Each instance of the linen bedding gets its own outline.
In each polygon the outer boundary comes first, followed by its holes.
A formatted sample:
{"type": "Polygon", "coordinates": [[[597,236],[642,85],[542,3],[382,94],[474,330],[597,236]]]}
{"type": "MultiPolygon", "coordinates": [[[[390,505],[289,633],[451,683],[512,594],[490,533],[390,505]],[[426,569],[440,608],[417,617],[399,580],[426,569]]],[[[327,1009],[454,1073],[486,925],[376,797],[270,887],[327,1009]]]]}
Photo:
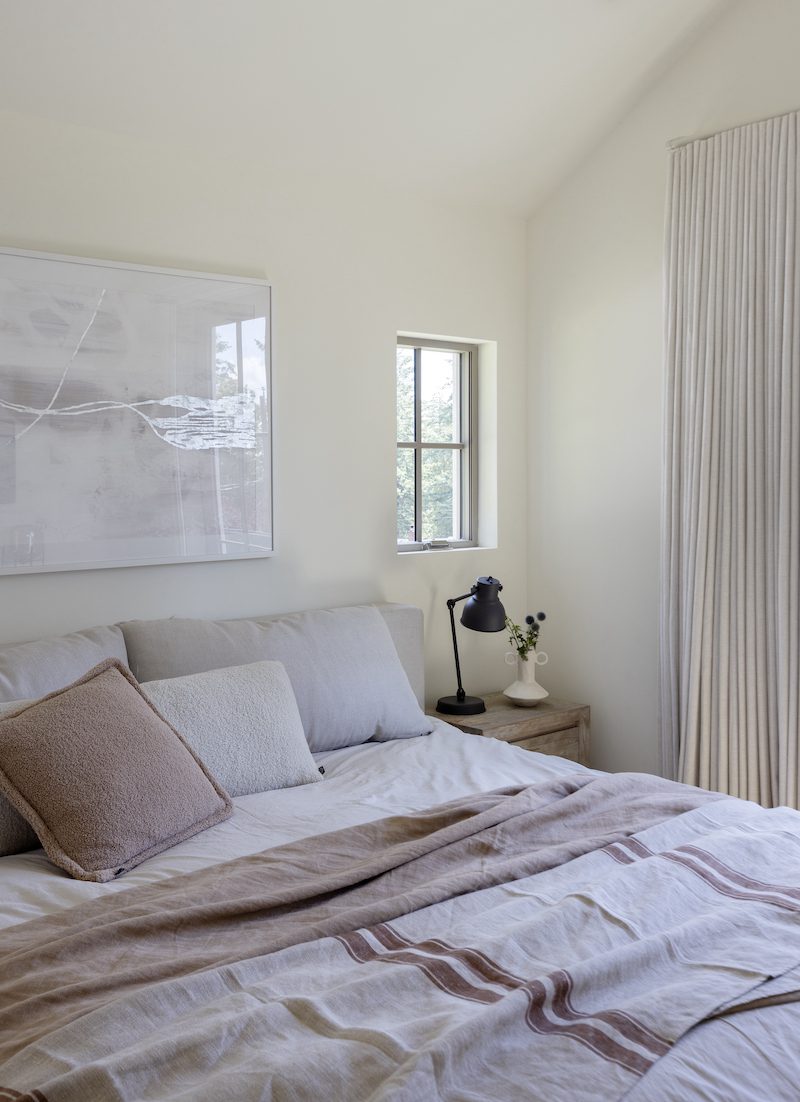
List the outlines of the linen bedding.
{"type": "Polygon", "coordinates": [[[577,765],[459,733],[443,724],[430,736],[319,754],[327,772],[324,784],[237,798],[233,817],[106,885],[68,880],[37,851],[0,859],[0,894],[5,930],[0,937],[0,1095],[63,1102],[130,1098],[539,1099],[797,1098],[797,1067],[792,1041],[798,1010],[792,1001],[747,1010],[754,999],[791,1000],[800,982],[800,817],[643,776],[595,774],[577,765]]]}

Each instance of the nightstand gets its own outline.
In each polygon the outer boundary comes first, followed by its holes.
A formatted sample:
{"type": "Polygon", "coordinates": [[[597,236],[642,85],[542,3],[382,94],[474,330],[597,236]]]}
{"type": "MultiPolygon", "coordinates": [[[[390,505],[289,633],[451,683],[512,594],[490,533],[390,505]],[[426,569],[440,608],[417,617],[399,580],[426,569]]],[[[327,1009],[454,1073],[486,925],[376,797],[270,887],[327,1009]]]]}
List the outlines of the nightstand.
{"type": "Polygon", "coordinates": [[[589,706],[548,698],[533,707],[520,707],[509,702],[501,692],[485,697],[486,711],[477,715],[461,716],[446,715],[436,712],[430,713],[465,732],[499,739],[524,749],[561,756],[588,766],[590,711],[589,706]]]}

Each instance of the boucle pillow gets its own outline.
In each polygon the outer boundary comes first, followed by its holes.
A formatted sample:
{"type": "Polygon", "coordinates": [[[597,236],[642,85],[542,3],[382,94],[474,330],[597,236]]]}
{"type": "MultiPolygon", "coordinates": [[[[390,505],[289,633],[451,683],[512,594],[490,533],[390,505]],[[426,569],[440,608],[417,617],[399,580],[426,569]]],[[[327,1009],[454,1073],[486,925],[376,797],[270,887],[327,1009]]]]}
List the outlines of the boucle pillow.
{"type": "Polygon", "coordinates": [[[176,731],[158,713],[143,694],[129,671],[116,659],[106,659],[74,683],[0,719],[0,791],[33,828],[51,860],[77,879],[106,882],[154,855],[230,816],[231,800],[176,731]]]}
{"type": "MultiPolygon", "coordinates": [[[[34,831],[12,806],[4,796],[0,794],[0,857],[11,855],[39,848],[40,844],[34,831]]],[[[18,711],[28,705],[32,701],[24,700],[6,703],[0,703],[0,719],[4,715],[18,711]]]]}
{"type": "Polygon", "coordinates": [[[321,777],[307,744],[292,687],[285,669],[280,663],[265,661],[180,677],[143,683],[140,687],[162,715],[178,730],[232,797],[320,781],[321,777]]]}
{"type": "Polygon", "coordinates": [[[142,683],[262,660],[281,661],[289,675],[310,749],[315,752],[359,744],[371,739],[386,740],[429,734],[434,726],[421,709],[401,663],[385,620],[375,607],[353,606],[336,609],[307,611],[278,617],[221,621],[175,618],[153,621],[129,621],[122,625],[133,671],[142,683]]]}

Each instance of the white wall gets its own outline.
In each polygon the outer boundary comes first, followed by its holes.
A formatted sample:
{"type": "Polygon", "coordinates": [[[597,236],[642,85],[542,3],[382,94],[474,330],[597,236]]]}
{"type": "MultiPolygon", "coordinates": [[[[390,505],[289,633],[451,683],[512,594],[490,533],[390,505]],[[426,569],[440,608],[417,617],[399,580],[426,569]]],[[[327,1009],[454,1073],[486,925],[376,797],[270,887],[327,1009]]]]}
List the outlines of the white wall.
{"type": "Polygon", "coordinates": [[[745,0],[735,5],[696,42],[529,222],[531,487],[530,492],[531,556],[529,594],[549,615],[541,640],[552,661],[541,678],[552,690],[592,705],[594,764],[604,768],[658,771],[658,627],[662,357],[662,262],[667,140],[679,136],[694,136],[800,107],[800,5],[793,0],[745,0]]]}
{"type": "MultiPolygon", "coordinates": [[[[526,391],[524,222],[511,217],[426,205],[396,195],[349,191],[326,176],[323,164],[316,178],[294,177],[291,168],[242,153],[216,159],[88,129],[60,126],[35,117],[0,112],[0,243],[6,246],[270,278],[274,288],[275,518],[277,554],[269,560],[167,566],[0,578],[0,642],[26,639],[120,619],[174,615],[231,616],[382,599],[413,602],[426,611],[428,695],[455,691],[445,598],[464,592],[480,573],[501,577],[513,607],[525,608],[526,566],[524,400],[526,391]],[[394,341],[398,329],[497,341],[499,548],[397,556],[394,539],[394,341]]],[[[501,687],[508,672],[503,663],[504,639],[463,632],[465,679],[474,692],[501,687]]]]}

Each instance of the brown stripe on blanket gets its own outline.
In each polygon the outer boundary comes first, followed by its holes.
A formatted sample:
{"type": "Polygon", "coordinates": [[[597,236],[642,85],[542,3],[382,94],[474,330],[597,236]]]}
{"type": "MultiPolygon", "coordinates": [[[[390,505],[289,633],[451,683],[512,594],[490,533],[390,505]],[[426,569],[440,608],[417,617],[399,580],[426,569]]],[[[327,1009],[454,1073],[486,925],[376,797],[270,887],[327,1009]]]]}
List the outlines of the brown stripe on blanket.
{"type": "MultiPolygon", "coordinates": [[[[415,944],[417,948],[428,952],[449,955],[464,964],[489,982],[513,990],[523,987],[528,981],[503,969],[480,951],[470,948],[454,948],[439,939],[429,939],[415,944]]],[[[669,1042],[623,1011],[611,1010],[592,1013],[588,1016],[607,1023],[628,1039],[639,1045],[652,1050],[656,1056],[661,1056],[668,1050],[669,1042]]],[[[370,931],[386,940],[386,944],[409,947],[413,944],[402,937],[393,927],[386,924],[370,931]]],[[[584,1013],[578,1014],[568,1003],[570,1016],[587,1017],[584,1013]]]]}
{"type": "MultiPolygon", "coordinates": [[[[596,1021],[612,1025],[610,1013],[581,1015],[571,1004],[569,996],[573,984],[567,971],[560,969],[548,975],[544,980],[520,981],[515,987],[524,991],[528,999],[528,1009],[525,1016],[526,1023],[533,1032],[565,1035],[586,1046],[604,1059],[617,1064],[640,1075],[647,1071],[658,1058],[669,1050],[670,1043],[628,1015],[619,1015],[624,1021],[623,1039],[616,1039],[592,1023],[596,1021]],[[628,1038],[639,1047],[633,1048],[623,1042],[628,1038]],[[552,984],[552,993],[545,984],[552,984]],[[650,1052],[642,1053],[640,1046],[650,1052]]],[[[415,966],[440,989],[453,996],[475,1002],[498,1003],[503,996],[492,990],[471,985],[455,970],[420,953],[399,949],[393,949],[381,952],[373,948],[362,933],[354,933],[336,938],[359,963],[379,962],[415,966]]],[[[464,957],[457,949],[450,954],[463,962],[464,957]]]]}
{"type": "MultiPolygon", "coordinates": [[[[656,1038],[659,1052],[647,1055],[616,1040],[592,1022],[606,1020],[606,1015],[579,1015],[571,1006],[567,997],[571,986],[571,978],[565,970],[558,970],[545,977],[553,986],[552,994],[540,980],[518,983],[517,989],[524,991],[529,1002],[525,1020],[532,1032],[560,1034],[586,1046],[604,1059],[642,1075],[670,1047],[666,1039],[656,1038]]],[[[449,995],[475,1002],[498,1003],[504,996],[492,990],[471,985],[454,969],[421,953],[398,949],[381,952],[373,948],[363,934],[354,932],[336,938],[359,964],[376,962],[414,966],[438,987],[449,995]]],[[[653,1032],[642,1027],[646,1046],[652,1050],[653,1032]]],[[[635,1027],[640,1024],[628,1016],[626,1025],[635,1027]]]]}
{"type": "Polygon", "coordinates": [[[676,852],[686,853],[698,857],[720,874],[739,885],[753,890],[772,893],[789,897],[793,900],[800,902],[800,889],[792,886],[773,884],[760,881],[734,869],[715,856],[691,844],[685,844],[677,847],[676,852]]]}
{"type": "Polygon", "coordinates": [[[637,859],[649,858],[656,855],[636,838],[625,838],[607,847],[606,852],[620,864],[631,864],[637,859]]]}
{"type": "Polygon", "coordinates": [[[630,837],[621,839],[617,844],[621,847],[628,850],[637,857],[642,858],[647,858],[655,855],[648,847],[637,838],[630,837]]]}
{"type": "Polygon", "coordinates": [[[354,931],[336,938],[358,963],[378,962],[413,966],[417,968],[441,990],[453,996],[475,1002],[488,1003],[498,1002],[503,996],[495,991],[477,986],[469,982],[456,970],[442,960],[433,960],[428,956],[409,950],[398,949],[382,952],[372,947],[363,933],[354,931]]]}
{"type": "Polygon", "coordinates": [[[605,852],[620,864],[634,863],[633,853],[638,858],[659,857],[680,865],[696,875],[717,892],[731,898],[764,902],[792,911],[800,911],[800,889],[793,886],[769,883],[752,878],[728,865],[715,856],[692,844],[684,844],[673,849],[657,853],[635,838],[625,838],[606,847],[605,852]]]}
{"type": "Polygon", "coordinates": [[[452,957],[466,966],[486,982],[512,990],[518,989],[525,981],[504,969],[479,950],[467,947],[456,948],[438,939],[426,939],[420,942],[414,943],[403,937],[389,924],[380,924],[369,931],[388,948],[416,948],[424,952],[452,957]]]}
{"type": "Polygon", "coordinates": [[[800,912],[800,904],[779,894],[780,890],[763,892],[745,888],[735,887],[717,875],[710,862],[706,862],[701,858],[691,858],[677,850],[664,852],[660,856],[682,866],[695,874],[709,886],[720,894],[730,898],[754,901],[767,903],[794,912],[800,912]]]}
{"type": "Polygon", "coordinates": [[[628,865],[634,863],[635,858],[624,851],[618,843],[614,843],[605,848],[604,852],[610,857],[618,863],[624,865],[628,865]]]}
{"type": "Polygon", "coordinates": [[[611,856],[621,864],[629,864],[638,859],[643,859],[655,856],[655,852],[651,850],[636,838],[624,838],[606,848],[611,856]]]}
{"type": "MultiPolygon", "coordinates": [[[[668,1050],[669,1044],[662,1039],[658,1039],[664,1050],[658,1054],[646,1055],[627,1046],[591,1024],[592,1017],[581,1018],[570,1005],[568,997],[572,982],[569,973],[559,968],[546,978],[553,987],[552,994],[541,980],[533,980],[525,985],[529,1000],[526,1022],[533,1032],[567,1035],[583,1044],[606,1060],[642,1075],[650,1068],[658,1057],[668,1050]],[[563,1020],[555,1021],[546,1015],[548,1010],[560,1016],[563,1020]]],[[[649,1036],[653,1036],[650,1030],[645,1030],[649,1036]]]]}
{"type": "MultiPolygon", "coordinates": [[[[368,931],[391,951],[379,954],[370,948],[361,960],[375,960],[391,964],[395,961],[416,965],[436,983],[432,971],[430,958],[421,953],[441,954],[459,962],[487,982],[506,987],[508,992],[524,990],[531,999],[531,983],[509,972],[477,950],[452,946],[438,938],[412,943],[385,922],[368,931]]],[[[532,1024],[531,1009],[526,1017],[526,1024],[537,1033],[563,1033],[586,1045],[586,1031],[583,1026],[594,1021],[605,1023],[639,1048],[646,1048],[653,1054],[646,1067],[670,1049],[669,1042],[629,1015],[619,1011],[605,1011],[597,1014],[577,1012],[571,1003],[572,979],[568,971],[558,970],[545,977],[554,987],[551,1011],[563,1019],[562,1023],[550,1022],[547,1030],[532,1024]],[[582,1023],[582,1029],[572,1029],[575,1022],[582,1023]]],[[[637,1050],[629,1051],[628,1060],[618,1059],[624,1044],[617,1045],[601,1031],[594,1031],[590,1035],[594,1042],[590,1047],[606,1058],[640,1072],[646,1069],[637,1050]]],[[[498,1002],[501,996],[483,989],[494,998],[485,998],[484,1002],[498,1002]]],[[[449,994],[466,997],[454,988],[443,987],[449,994]]]]}
{"type": "MultiPolygon", "coordinates": [[[[590,1015],[595,1019],[611,1025],[629,1039],[641,1047],[648,1048],[657,1056],[663,1056],[671,1045],[668,1041],[630,1015],[620,1011],[603,1011],[590,1015]]],[[[571,997],[573,984],[571,974],[565,970],[560,970],[566,978],[567,983],[563,996],[556,999],[554,1004],[561,1016],[575,1019],[587,1016],[582,1012],[577,1011],[572,1004],[571,997]]]]}

